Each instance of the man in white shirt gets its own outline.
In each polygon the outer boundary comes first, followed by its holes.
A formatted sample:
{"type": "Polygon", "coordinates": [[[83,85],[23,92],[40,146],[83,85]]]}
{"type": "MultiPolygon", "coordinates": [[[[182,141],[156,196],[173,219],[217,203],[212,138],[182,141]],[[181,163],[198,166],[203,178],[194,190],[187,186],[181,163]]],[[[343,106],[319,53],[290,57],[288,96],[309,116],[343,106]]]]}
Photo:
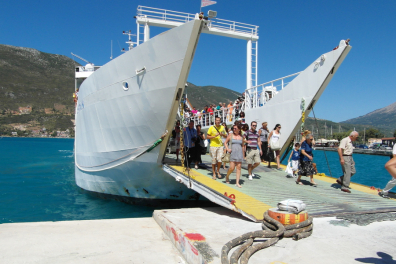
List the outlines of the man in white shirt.
{"type": "Polygon", "coordinates": [[[355,139],[357,139],[359,135],[357,131],[352,131],[349,136],[341,140],[338,150],[339,157],[343,172],[343,176],[336,180],[336,182],[342,186],[340,190],[347,193],[351,193],[349,185],[350,185],[350,180],[352,176],[356,173],[355,164],[355,163],[352,156],[353,152],[353,147],[354,149],[352,142],[357,140],[355,139]]]}

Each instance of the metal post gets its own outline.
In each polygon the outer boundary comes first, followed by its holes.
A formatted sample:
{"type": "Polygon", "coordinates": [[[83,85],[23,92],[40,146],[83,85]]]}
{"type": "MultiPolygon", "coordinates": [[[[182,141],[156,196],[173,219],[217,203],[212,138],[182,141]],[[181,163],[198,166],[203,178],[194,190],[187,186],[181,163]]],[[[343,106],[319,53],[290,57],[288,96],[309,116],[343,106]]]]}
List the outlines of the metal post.
{"type": "Polygon", "coordinates": [[[144,29],[144,42],[148,41],[150,38],[150,29],[148,24],[146,23],[145,22],[144,29]]]}
{"type": "Polygon", "coordinates": [[[136,45],[138,46],[140,43],[140,26],[138,22],[136,20],[137,28],[137,41],[136,45]]]}
{"type": "Polygon", "coordinates": [[[255,86],[259,83],[257,82],[258,76],[258,41],[254,42],[256,43],[256,50],[255,57],[256,55],[255,60],[255,65],[256,63],[255,68],[255,86]]]}
{"type": "Polygon", "coordinates": [[[252,40],[248,40],[247,43],[247,85],[246,89],[247,89],[251,88],[252,84],[251,80],[252,66],[251,58],[252,54],[252,40]]]}

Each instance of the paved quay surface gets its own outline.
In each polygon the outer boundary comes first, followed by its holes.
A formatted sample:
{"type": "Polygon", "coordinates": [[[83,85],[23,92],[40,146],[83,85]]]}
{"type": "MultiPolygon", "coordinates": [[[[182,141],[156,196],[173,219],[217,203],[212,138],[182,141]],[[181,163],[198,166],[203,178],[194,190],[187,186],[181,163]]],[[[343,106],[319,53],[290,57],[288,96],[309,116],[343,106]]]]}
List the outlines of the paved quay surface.
{"type": "MultiPolygon", "coordinates": [[[[313,263],[328,264],[370,263],[396,263],[396,221],[391,221],[372,223],[367,226],[360,226],[353,224],[342,226],[343,221],[331,216],[322,218],[314,218],[314,226],[313,233],[310,237],[297,241],[287,238],[281,240],[273,246],[257,252],[249,259],[249,264],[302,264],[313,263]]],[[[222,207],[213,207],[211,208],[199,208],[164,210],[158,210],[154,211],[154,217],[168,223],[168,228],[174,228],[170,234],[172,242],[177,237],[176,247],[182,242],[188,246],[179,247],[186,253],[189,249],[189,245],[195,245],[193,240],[187,238],[193,234],[199,239],[201,244],[205,243],[210,247],[206,247],[205,251],[215,253],[210,254],[212,258],[211,263],[221,263],[220,259],[222,246],[230,240],[245,233],[261,229],[261,224],[250,221],[238,214],[222,207]]],[[[189,261],[188,263],[201,263],[199,262],[189,261]]]]}
{"type": "Polygon", "coordinates": [[[153,218],[135,218],[131,219],[93,220],[76,221],[0,224],[0,264],[23,264],[37,263],[43,264],[65,263],[94,263],[98,264],[103,263],[109,264],[124,263],[163,263],[168,264],[185,263],[178,252],[153,218]]]}

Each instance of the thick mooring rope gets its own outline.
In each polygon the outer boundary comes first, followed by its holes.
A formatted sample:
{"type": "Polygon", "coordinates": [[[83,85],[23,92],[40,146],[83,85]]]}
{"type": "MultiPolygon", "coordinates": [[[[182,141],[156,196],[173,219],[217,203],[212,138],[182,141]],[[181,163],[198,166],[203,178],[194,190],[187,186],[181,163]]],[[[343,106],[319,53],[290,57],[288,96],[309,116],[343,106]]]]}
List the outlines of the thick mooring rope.
{"type": "Polygon", "coordinates": [[[284,237],[291,237],[295,240],[297,240],[308,237],[312,234],[313,226],[313,218],[310,216],[307,220],[300,223],[285,226],[268,215],[268,212],[265,212],[262,226],[263,230],[254,231],[242,235],[230,241],[223,246],[221,253],[221,264],[237,264],[239,259],[241,264],[247,264],[250,257],[257,251],[270,246],[274,244],[284,237]],[[234,251],[229,261],[228,259],[228,254],[230,250],[241,243],[244,243],[239,248],[234,251]],[[254,238],[271,238],[262,243],[253,244],[254,238]]]}

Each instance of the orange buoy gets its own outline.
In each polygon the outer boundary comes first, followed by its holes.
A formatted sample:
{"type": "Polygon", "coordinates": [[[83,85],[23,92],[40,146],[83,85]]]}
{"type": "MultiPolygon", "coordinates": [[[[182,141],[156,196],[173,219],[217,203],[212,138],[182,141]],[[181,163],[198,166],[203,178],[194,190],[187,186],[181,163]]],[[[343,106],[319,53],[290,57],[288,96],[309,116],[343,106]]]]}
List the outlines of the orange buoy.
{"type": "Polygon", "coordinates": [[[272,218],[278,221],[284,225],[290,225],[302,222],[308,219],[308,213],[307,211],[303,211],[298,214],[294,214],[287,211],[282,211],[277,208],[272,208],[268,210],[268,215],[272,218]]]}

